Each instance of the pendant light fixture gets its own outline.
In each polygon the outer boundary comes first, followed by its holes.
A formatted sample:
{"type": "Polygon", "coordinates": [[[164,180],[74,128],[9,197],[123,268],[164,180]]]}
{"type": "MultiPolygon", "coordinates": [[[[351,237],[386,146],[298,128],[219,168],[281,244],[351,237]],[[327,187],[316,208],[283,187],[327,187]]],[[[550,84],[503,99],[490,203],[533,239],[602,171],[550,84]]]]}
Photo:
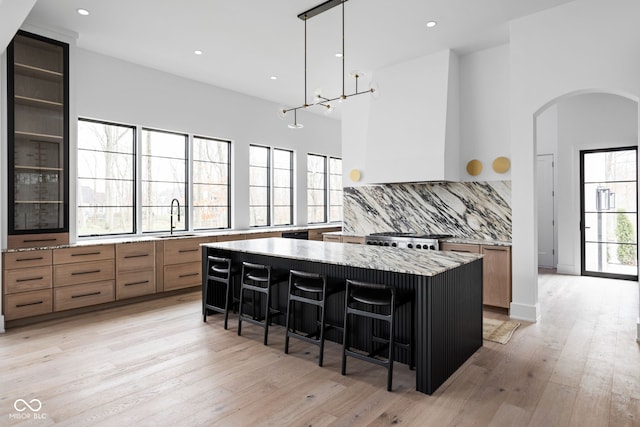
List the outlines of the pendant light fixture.
{"type": "Polygon", "coordinates": [[[349,0],[329,0],[297,15],[298,18],[304,21],[304,103],[297,107],[291,108],[279,107],[278,112],[278,116],[282,119],[286,118],[289,112],[293,112],[294,122],[288,125],[289,128],[296,129],[302,128],[303,125],[297,121],[297,110],[304,109],[314,106],[322,106],[327,114],[334,110],[331,103],[335,101],[341,102],[352,96],[368,93],[377,98],[377,89],[373,87],[363,91],[358,92],[358,79],[365,74],[355,71],[350,74],[355,80],[355,92],[348,94],[345,93],[345,10],[344,4],[349,0]],[[307,20],[324,12],[338,5],[342,5],[342,50],[341,54],[342,66],[342,90],[341,94],[335,97],[326,97],[322,95],[321,91],[317,89],[314,93],[312,104],[307,103],[307,20]]]}

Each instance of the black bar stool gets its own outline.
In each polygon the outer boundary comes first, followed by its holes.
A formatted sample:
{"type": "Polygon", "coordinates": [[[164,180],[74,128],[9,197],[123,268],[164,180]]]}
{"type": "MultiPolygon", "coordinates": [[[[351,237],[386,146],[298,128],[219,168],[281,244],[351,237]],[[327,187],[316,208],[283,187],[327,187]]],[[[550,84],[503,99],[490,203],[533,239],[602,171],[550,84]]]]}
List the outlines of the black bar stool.
{"type": "Polygon", "coordinates": [[[238,304],[238,300],[234,294],[235,277],[239,272],[239,268],[232,265],[231,259],[212,256],[208,256],[207,269],[207,278],[206,285],[203,290],[203,321],[206,322],[207,316],[209,310],[224,314],[224,329],[228,328],[228,318],[230,305],[234,311],[238,304]],[[215,294],[214,286],[220,285],[225,287],[224,292],[225,297],[224,306],[217,305],[209,301],[210,295],[215,294]]]}
{"type": "Polygon", "coordinates": [[[342,371],[342,375],[346,375],[346,358],[349,356],[385,367],[388,371],[387,390],[391,392],[392,386],[393,365],[394,359],[394,350],[396,346],[409,350],[410,362],[410,369],[414,368],[414,313],[413,296],[411,292],[403,291],[387,285],[347,280],[346,285],[342,371]],[[350,316],[358,316],[375,320],[388,323],[389,335],[387,339],[372,335],[372,353],[366,354],[352,350],[350,344],[350,336],[352,325],[350,321],[350,316]],[[411,303],[411,329],[409,343],[396,343],[395,338],[395,317],[396,309],[406,303],[411,303]],[[375,357],[388,347],[388,355],[386,360],[375,357]],[[376,350],[376,342],[385,344],[376,350]]]}
{"type": "Polygon", "coordinates": [[[325,330],[330,327],[326,322],[326,302],[329,296],[341,290],[333,283],[329,283],[324,275],[293,270],[291,270],[289,276],[289,289],[287,307],[286,329],[285,336],[285,346],[284,350],[285,354],[289,354],[289,338],[293,337],[312,344],[319,346],[319,358],[318,365],[323,366],[323,358],[325,335],[325,330]],[[295,322],[296,310],[296,302],[304,304],[308,304],[316,307],[316,331],[310,334],[296,330],[295,322]],[[293,325],[291,321],[293,315],[293,325]]]}
{"type": "Polygon", "coordinates": [[[275,285],[286,280],[287,276],[284,272],[273,271],[271,267],[247,262],[243,262],[242,265],[241,283],[239,301],[239,312],[238,335],[241,335],[242,322],[246,321],[264,328],[264,345],[267,345],[268,331],[272,316],[282,314],[279,310],[271,308],[271,288],[275,285]],[[251,316],[248,315],[244,312],[243,307],[247,298],[245,291],[252,291],[253,310],[251,316]],[[259,317],[257,304],[259,293],[266,296],[260,300],[265,300],[264,309],[264,317],[259,317]]]}

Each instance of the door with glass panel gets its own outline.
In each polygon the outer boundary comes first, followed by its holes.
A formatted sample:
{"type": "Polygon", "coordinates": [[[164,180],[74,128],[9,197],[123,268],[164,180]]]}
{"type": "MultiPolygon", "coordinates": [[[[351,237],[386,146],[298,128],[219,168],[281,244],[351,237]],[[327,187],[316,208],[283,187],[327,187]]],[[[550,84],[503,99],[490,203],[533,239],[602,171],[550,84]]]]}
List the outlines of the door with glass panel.
{"type": "Polygon", "coordinates": [[[581,271],[582,275],[638,280],[637,215],[637,147],[580,151],[581,187],[581,271]]]}

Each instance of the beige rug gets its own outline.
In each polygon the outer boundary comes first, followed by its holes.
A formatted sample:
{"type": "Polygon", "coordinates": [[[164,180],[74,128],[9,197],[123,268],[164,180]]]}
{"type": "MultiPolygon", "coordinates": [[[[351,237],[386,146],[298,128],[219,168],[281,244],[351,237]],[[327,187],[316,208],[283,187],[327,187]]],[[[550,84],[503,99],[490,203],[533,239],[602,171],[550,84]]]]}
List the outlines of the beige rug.
{"type": "Polygon", "coordinates": [[[483,318],[483,339],[503,344],[506,344],[511,338],[514,332],[520,325],[520,323],[487,318],[483,318]]]}

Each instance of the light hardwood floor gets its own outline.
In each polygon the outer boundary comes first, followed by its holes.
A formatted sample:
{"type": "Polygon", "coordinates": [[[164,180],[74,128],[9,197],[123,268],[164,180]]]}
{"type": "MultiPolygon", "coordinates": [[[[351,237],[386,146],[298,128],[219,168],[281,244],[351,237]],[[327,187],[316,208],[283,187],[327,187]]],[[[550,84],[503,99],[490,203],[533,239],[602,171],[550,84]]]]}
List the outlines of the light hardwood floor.
{"type": "MultiPolygon", "coordinates": [[[[545,274],[540,276],[541,321],[522,325],[507,345],[487,342],[432,397],[414,391],[414,374],[404,365],[396,365],[393,392],[385,391],[385,369],[349,359],[347,376],[340,376],[340,346],[327,343],[324,368],[316,365],[317,348],[293,339],[289,355],[283,355],[283,327],[271,328],[268,347],[262,346],[261,329],[246,324],[241,338],[236,335],[237,324],[234,315],[226,332],[222,326],[222,316],[213,314],[205,325],[201,318],[198,292],[10,330],[0,337],[0,425],[139,426],[239,426],[272,425],[321,426],[325,425],[512,426],[640,426],[640,348],[635,335],[638,301],[638,283],[545,274]],[[38,399],[43,404],[36,421],[31,411],[17,412],[13,405],[17,399],[38,399]],[[17,414],[30,414],[30,419],[16,419],[17,414]]],[[[488,311],[487,316],[498,318],[506,316],[488,311]]]]}

